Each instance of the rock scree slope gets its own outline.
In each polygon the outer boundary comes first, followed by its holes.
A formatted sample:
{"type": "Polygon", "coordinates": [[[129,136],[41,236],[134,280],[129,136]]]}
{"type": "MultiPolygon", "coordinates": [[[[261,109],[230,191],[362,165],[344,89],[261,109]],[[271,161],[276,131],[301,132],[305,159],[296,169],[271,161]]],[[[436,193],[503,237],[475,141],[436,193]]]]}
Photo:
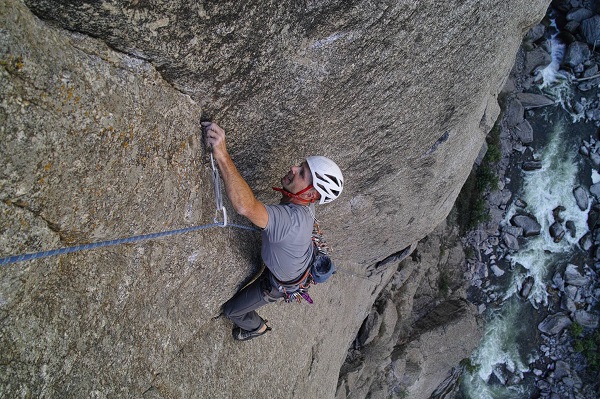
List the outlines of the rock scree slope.
{"type": "Polygon", "coordinates": [[[377,296],[394,273],[394,267],[374,267],[428,234],[446,217],[499,111],[497,96],[512,65],[523,33],[542,18],[549,1],[456,0],[447,2],[381,2],[337,1],[309,2],[60,1],[3,1],[0,5],[0,256],[10,255],[213,222],[214,206],[209,162],[197,126],[202,115],[216,119],[227,130],[230,153],[261,201],[274,202],[278,196],[269,190],[295,161],[316,153],[335,158],[348,181],[341,199],[317,211],[338,265],[350,272],[370,275],[371,281],[340,272],[329,284],[313,288],[314,305],[275,304],[261,312],[275,329],[267,336],[244,344],[232,342],[229,323],[219,318],[220,306],[258,269],[259,237],[253,232],[217,228],[187,235],[37,260],[3,267],[0,274],[0,397],[141,397],[146,398],[333,397],[346,351],[377,296]]]}

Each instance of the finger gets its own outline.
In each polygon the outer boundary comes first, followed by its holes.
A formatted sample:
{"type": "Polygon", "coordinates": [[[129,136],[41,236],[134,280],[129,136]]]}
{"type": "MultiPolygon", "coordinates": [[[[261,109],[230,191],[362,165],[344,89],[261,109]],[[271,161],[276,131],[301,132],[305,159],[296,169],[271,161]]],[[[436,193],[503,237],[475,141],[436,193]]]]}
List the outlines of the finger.
{"type": "Polygon", "coordinates": [[[202,123],[201,121],[201,125],[204,127],[207,127],[211,125],[213,123],[209,121],[203,121],[202,123]]]}

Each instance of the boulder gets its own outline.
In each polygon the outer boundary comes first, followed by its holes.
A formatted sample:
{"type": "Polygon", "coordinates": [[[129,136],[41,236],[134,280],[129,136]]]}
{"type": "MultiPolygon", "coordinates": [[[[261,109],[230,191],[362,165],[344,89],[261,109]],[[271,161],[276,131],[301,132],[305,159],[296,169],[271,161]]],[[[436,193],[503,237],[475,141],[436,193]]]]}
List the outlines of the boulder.
{"type": "Polygon", "coordinates": [[[589,190],[592,195],[594,195],[598,200],[600,197],[600,182],[599,182],[592,185],[589,190]]]}
{"type": "Polygon", "coordinates": [[[589,58],[591,54],[589,47],[586,43],[578,42],[573,42],[568,46],[563,62],[573,68],[586,62],[589,58]]]}
{"type": "Polygon", "coordinates": [[[557,288],[560,292],[564,291],[565,286],[565,282],[561,274],[562,273],[556,272],[553,277],[552,281],[555,288],[557,288]]]}
{"type": "Polygon", "coordinates": [[[516,97],[524,108],[526,110],[542,107],[555,104],[553,100],[543,95],[531,93],[518,93],[516,97]]]}
{"type": "Polygon", "coordinates": [[[565,310],[571,313],[577,310],[577,307],[575,303],[572,299],[565,295],[564,294],[561,298],[561,309],[565,310]]]}
{"type": "Polygon", "coordinates": [[[559,313],[547,316],[538,326],[538,328],[542,333],[550,335],[555,335],[561,332],[565,328],[571,325],[572,323],[571,319],[567,315],[563,313],[559,313]]]}
{"type": "Polygon", "coordinates": [[[587,233],[579,239],[579,246],[585,251],[589,251],[593,245],[594,244],[590,233],[587,233]]]}
{"type": "Polygon", "coordinates": [[[574,319],[577,323],[586,328],[596,329],[599,324],[599,315],[591,313],[584,310],[577,310],[574,314],[574,319]]]}
{"type": "Polygon", "coordinates": [[[591,10],[584,8],[574,8],[569,11],[566,15],[567,22],[568,21],[573,21],[580,22],[593,16],[593,12],[591,10]]]}
{"type": "Polygon", "coordinates": [[[533,128],[527,120],[523,120],[517,125],[515,127],[514,131],[517,137],[521,142],[522,144],[526,145],[532,143],[534,138],[533,133],[533,128]]]}
{"type": "Polygon", "coordinates": [[[599,68],[598,64],[593,64],[593,65],[585,69],[583,76],[585,78],[589,78],[598,74],[599,70],[599,68]]]}
{"type": "Polygon", "coordinates": [[[534,72],[537,67],[544,67],[550,64],[552,60],[551,55],[547,52],[541,47],[537,47],[531,51],[526,52],[525,57],[525,71],[530,74],[534,72]]]}
{"type": "Polygon", "coordinates": [[[564,289],[564,294],[571,299],[576,302],[579,302],[580,298],[580,294],[579,289],[577,286],[571,285],[566,285],[564,289]]]}
{"type": "Polygon", "coordinates": [[[555,208],[554,208],[552,212],[554,220],[557,222],[561,223],[564,222],[564,218],[562,215],[563,212],[567,210],[566,209],[564,206],[560,205],[555,208]]]}
{"type": "Polygon", "coordinates": [[[593,46],[597,46],[600,42],[600,16],[598,15],[593,16],[593,17],[586,19],[581,22],[580,30],[585,40],[589,45],[593,46]]]}
{"type": "Polygon", "coordinates": [[[519,292],[519,294],[522,298],[526,299],[530,296],[531,290],[535,281],[533,277],[531,276],[527,276],[529,277],[526,277],[521,288],[519,292]]]}
{"type": "Polygon", "coordinates": [[[573,286],[584,286],[590,283],[589,277],[582,275],[579,271],[577,266],[572,264],[568,264],[564,274],[564,278],[566,283],[573,286]]]}
{"type": "Polygon", "coordinates": [[[540,161],[533,160],[531,161],[524,161],[522,164],[522,169],[526,171],[533,171],[538,170],[542,168],[542,162],[540,161]]]}
{"type": "Polygon", "coordinates": [[[506,114],[505,118],[507,126],[510,128],[516,127],[517,126],[524,121],[524,108],[521,102],[517,99],[513,98],[509,103],[506,109],[506,114]]]}
{"type": "Polygon", "coordinates": [[[519,237],[523,236],[523,228],[510,225],[503,225],[501,229],[503,233],[506,233],[515,236],[515,237],[519,237]]]}
{"type": "Polygon", "coordinates": [[[580,186],[578,186],[573,190],[573,194],[575,198],[577,205],[581,211],[583,211],[587,209],[589,202],[589,197],[587,191],[584,187],[580,186]]]}
{"type": "Polygon", "coordinates": [[[570,376],[570,367],[568,363],[562,360],[558,360],[555,364],[554,371],[554,375],[553,377],[558,380],[559,380],[565,377],[570,376]]]}
{"type": "Polygon", "coordinates": [[[517,214],[511,218],[511,222],[514,226],[523,228],[523,236],[528,237],[539,235],[542,228],[533,215],[527,215],[517,214]]]}
{"type": "MultiPolygon", "coordinates": [[[[597,152],[591,152],[589,155],[592,165],[596,168],[600,167],[600,154],[597,152]]],[[[589,119],[595,120],[598,116],[598,111],[596,108],[592,113],[591,117],[589,119]]]]}
{"type": "Polygon", "coordinates": [[[527,203],[523,200],[521,198],[517,198],[514,203],[516,204],[514,205],[520,208],[525,208],[527,207],[527,203]]]}
{"type": "Polygon", "coordinates": [[[502,232],[502,239],[507,248],[512,251],[518,251],[520,248],[517,237],[513,235],[506,232],[502,232]]]}
{"type": "Polygon", "coordinates": [[[524,38],[524,40],[531,42],[537,41],[538,40],[543,37],[546,30],[546,26],[544,24],[540,23],[531,28],[527,33],[524,38]]]}
{"type": "Polygon", "coordinates": [[[496,277],[500,277],[504,275],[505,273],[504,271],[495,264],[491,264],[490,268],[492,272],[496,277]]]}
{"type": "Polygon", "coordinates": [[[550,234],[554,241],[556,243],[560,242],[564,237],[565,233],[565,229],[563,228],[562,224],[558,222],[554,222],[550,227],[549,230],[550,234]]]}
{"type": "Polygon", "coordinates": [[[505,205],[509,202],[512,195],[511,191],[507,189],[503,189],[505,190],[498,190],[491,192],[488,196],[488,202],[491,206],[498,207],[504,205],[505,205]]]}
{"type": "Polygon", "coordinates": [[[565,226],[566,229],[569,233],[571,237],[571,238],[575,238],[577,233],[575,222],[574,222],[570,220],[568,221],[566,221],[565,226]]]}
{"type": "MultiPolygon", "coordinates": [[[[587,223],[588,227],[590,230],[594,230],[596,227],[600,218],[600,210],[596,207],[598,206],[593,206],[591,210],[588,213],[587,223]]],[[[600,186],[597,188],[600,189],[600,186]]]]}

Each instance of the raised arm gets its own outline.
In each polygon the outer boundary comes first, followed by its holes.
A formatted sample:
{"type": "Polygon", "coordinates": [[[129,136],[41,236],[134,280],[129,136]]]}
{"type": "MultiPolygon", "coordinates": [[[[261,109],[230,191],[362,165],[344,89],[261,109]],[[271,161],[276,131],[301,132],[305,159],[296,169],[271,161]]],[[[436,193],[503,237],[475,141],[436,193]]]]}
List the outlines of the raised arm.
{"type": "Polygon", "coordinates": [[[252,223],[261,228],[265,228],[268,221],[268,214],[264,204],[256,199],[250,187],[240,174],[227,151],[225,140],[225,131],[215,123],[207,122],[202,122],[202,125],[205,130],[208,143],[212,148],[214,158],[218,165],[225,187],[227,195],[231,202],[236,212],[248,218],[252,223]]]}

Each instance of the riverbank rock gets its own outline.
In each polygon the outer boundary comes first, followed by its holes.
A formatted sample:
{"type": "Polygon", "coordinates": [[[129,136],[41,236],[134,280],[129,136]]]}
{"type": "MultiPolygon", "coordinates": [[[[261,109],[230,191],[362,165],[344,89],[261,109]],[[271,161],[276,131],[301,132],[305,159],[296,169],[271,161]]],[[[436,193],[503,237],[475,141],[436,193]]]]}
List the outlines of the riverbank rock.
{"type": "Polygon", "coordinates": [[[574,190],[573,192],[577,205],[581,211],[583,211],[587,209],[589,202],[589,197],[587,192],[584,187],[580,186],[577,186],[574,190]]]}
{"type": "Polygon", "coordinates": [[[532,276],[528,276],[524,281],[519,293],[522,298],[527,299],[529,296],[535,280],[532,276]]]}
{"type": "Polygon", "coordinates": [[[524,161],[522,165],[522,169],[526,171],[533,171],[538,170],[542,168],[542,162],[533,160],[534,161],[524,161]]]}
{"type": "Polygon", "coordinates": [[[532,93],[519,93],[515,96],[520,102],[526,110],[542,107],[554,104],[554,101],[543,95],[532,93]]]}
{"type": "Polygon", "coordinates": [[[576,41],[570,44],[567,49],[563,62],[573,68],[583,64],[590,58],[591,53],[588,44],[576,41]]]}
{"type": "Polygon", "coordinates": [[[533,128],[527,120],[523,120],[516,126],[514,130],[517,138],[523,144],[527,145],[533,143],[533,128]]]}
{"type": "Polygon", "coordinates": [[[597,46],[600,41],[600,16],[598,15],[593,16],[593,17],[583,20],[580,27],[581,32],[584,38],[587,43],[592,46],[597,46]]]}
{"type": "Polygon", "coordinates": [[[523,229],[523,236],[528,237],[539,235],[541,230],[541,225],[537,221],[534,216],[530,215],[523,215],[517,214],[511,218],[511,222],[514,226],[519,227],[523,229]]]}
{"type": "Polygon", "coordinates": [[[594,329],[598,328],[599,322],[599,315],[597,314],[590,313],[584,310],[576,310],[574,313],[574,318],[577,323],[586,328],[594,329]]]}
{"type": "Polygon", "coordinates": [[[506,115],[505,117],[506,123],[509,128],[513,128],[517,126],[524,121],[524,108],[522,104],[519,100],[515,98],[510,101],[506,109],[506,115]]]}
{"type": "Polygon", "coordinates": [[[561,332],[565,328],[571,325],[572,323],[571,319],[563,313],[556,313],[558,314],[550,315],[538,325],[538,329],[543,333],[551,335],[555,335],[561,332]]]}
{"type": "Polygon", "coordinates": [[[565,282],[570,285],[575,286],[584,286],[590,284],[590,279],[587,277],[582,275],[579,271],[577,265],[569,264],[566,269],[564,275],[565,282]]]}
{"type": "Polygon", "coordinates": [[[564,237],[565,233],[566,233],[564,228],[563,227],[560,222],[555,222],[550,226],[549,230],[550,234],[554,241],[556,243],[560,242],[564,237]]]}

